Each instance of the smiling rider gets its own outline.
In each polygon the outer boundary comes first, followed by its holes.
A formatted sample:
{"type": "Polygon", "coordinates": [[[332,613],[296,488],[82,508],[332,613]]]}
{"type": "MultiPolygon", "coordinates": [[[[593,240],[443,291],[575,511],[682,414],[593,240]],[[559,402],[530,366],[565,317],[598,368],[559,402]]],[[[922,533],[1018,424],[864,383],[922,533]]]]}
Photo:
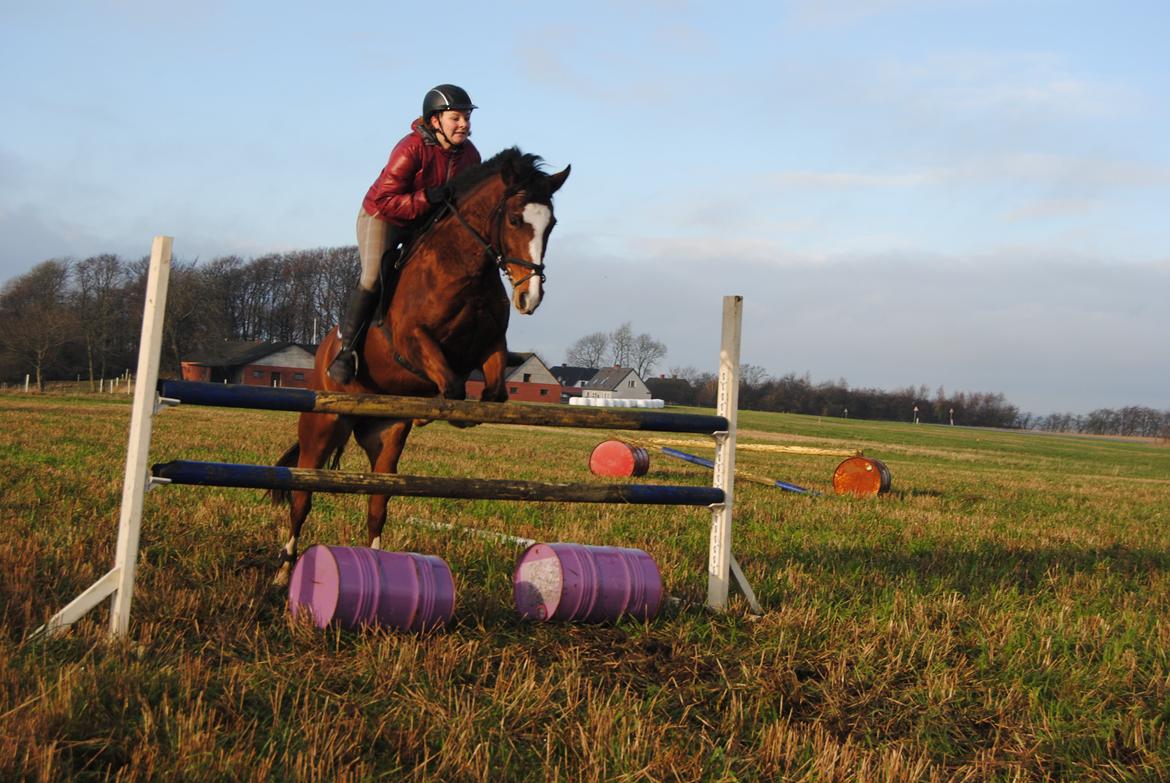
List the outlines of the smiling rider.
{"type": "Polygon", "coordinates": [[[357,348],[379,298],[379,275],[385,265],[386,301],[392,297],[396,282],[399,247],[408,241],[412,230],[418,227],[433,209],[447,201],[451,194],[450,181],[458,172],[481,162],[480,154],[471,141],[471,113],[476,107],[465,90],[453,84],[441,84],[428,91],[424,97],[421,116],[412,122],[410,132],[395,145],[387,163],[365,196],[357,218],[357,237],[361,268],[359,283],[352,293],[343,319],[339,327],[340,351],[328,368],[328,377],[340,384],[352,383],[357,370],[357,348]]]}

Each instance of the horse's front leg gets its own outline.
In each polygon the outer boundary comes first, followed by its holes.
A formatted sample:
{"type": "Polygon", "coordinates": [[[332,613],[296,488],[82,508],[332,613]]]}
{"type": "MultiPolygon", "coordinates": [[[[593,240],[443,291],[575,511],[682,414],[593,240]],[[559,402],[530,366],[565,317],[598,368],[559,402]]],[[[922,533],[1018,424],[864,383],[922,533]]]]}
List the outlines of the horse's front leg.
{"type": "Polygon", "coordinates": [[[451,367],[440,345],[424,327],[418,327],[414,332],[413,337],[418,348],[422,371],[438,388],[440,396],[446,399],[462,400],[466,398],[465,379],[458,376],[451,367]]]}
{"type": "MultiPolygon", "coordinates": [[[[369,459],[371,468],[375,473],[396,473],[400,457],[412,425],[409,420],[363,420],[355,429],[354,434],[359,444],[365,451],[369,459]]],[[[387,506],[390,495],[370,495],[367,508],[368,547],[375,549],[381,549],[381,536],[387,516],[387,506]]]]}
{"type": "MultiPolygon", "coordinates": [[[[299,453],[297,459],[297,467],[316,469],[322,468],[331,455],[337,454],[348,438],[351,430],[351,420],[332,414],[303,413],[300,417],[298,424],[299,453]]],[[[297,557],[298,541],[303,525],[312,508],[312,491],[295,490],[291,493],[288,538],[280,553],[280,566],[271,583],[276,586],[287,586],[297,557]]]]}
{"type": "Polygon", "coordinates": [[[484,402],[505,402],[508,398],[506,382],[507,360],[507,349],[505,339],[500,339],[492,350],[482,367],[485,383],[480,399],[484,402]]]}

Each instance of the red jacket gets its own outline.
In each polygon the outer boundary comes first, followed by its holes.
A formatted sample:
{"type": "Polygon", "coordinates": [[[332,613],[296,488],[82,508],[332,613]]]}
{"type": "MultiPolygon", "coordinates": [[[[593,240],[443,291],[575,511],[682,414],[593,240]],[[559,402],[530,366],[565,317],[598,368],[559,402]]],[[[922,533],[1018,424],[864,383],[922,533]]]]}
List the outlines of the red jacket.
{"type": "Polygon", "coordinates": [[[444,149],[435,139],[432,131],[418,118],[411,124],[411,132],[399,141],[393,149],[388,162],[365,196],[363,206],[366,212],[394,225],[406,225],[430,211],[431,207],[426,201],[424,189],[447,183],[456,174],[464,169],[481,162],[480,153],[469,140],[457,148],[444,149]]]}

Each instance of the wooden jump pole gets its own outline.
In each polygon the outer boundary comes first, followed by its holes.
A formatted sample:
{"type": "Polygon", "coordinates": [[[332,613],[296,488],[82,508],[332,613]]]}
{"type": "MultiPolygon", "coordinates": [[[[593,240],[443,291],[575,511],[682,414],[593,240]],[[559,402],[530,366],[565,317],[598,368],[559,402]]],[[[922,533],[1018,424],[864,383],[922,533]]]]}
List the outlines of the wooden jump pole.
{"type": "Polygon", "coordinates": [[[404,496],[586,503],[609,503],[710,506],[724,501],[724,493],[719,488],[673,485],[560,483],[513,480],[416,476],[177,460],[155,465],[152,470],[153,480],[165,483],[267,489],[300,490],[358,494],[387,494],[404,496]]]}
{"type": "Polygon", "coordinates": [[[727,417],[640,409],[582,408],[541,404],[483,402],[420,397],[357,394],[285,388],[170,380],[163,380],[158,385],[161,401],[220,407],[326,413],[355,416],[412,419],[436,419],[457,422],[511,424],[539,426],[635,430],[710,434],[728,429],[727,417]]]}

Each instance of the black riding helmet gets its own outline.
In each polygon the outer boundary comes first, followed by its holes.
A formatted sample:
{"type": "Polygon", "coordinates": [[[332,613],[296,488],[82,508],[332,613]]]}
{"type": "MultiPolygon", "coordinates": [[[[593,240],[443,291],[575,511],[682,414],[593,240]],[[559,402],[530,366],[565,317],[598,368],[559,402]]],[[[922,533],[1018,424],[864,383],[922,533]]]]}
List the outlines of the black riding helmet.
{"type": "Polygon", "coordinates": [[[428,91],[423,100],[422,116],[428,120],[435,113],[450,110],[469,111],[478,108],[472,102],[467,92],[458,86],[450,84],[441,84],[428,91]]]}

